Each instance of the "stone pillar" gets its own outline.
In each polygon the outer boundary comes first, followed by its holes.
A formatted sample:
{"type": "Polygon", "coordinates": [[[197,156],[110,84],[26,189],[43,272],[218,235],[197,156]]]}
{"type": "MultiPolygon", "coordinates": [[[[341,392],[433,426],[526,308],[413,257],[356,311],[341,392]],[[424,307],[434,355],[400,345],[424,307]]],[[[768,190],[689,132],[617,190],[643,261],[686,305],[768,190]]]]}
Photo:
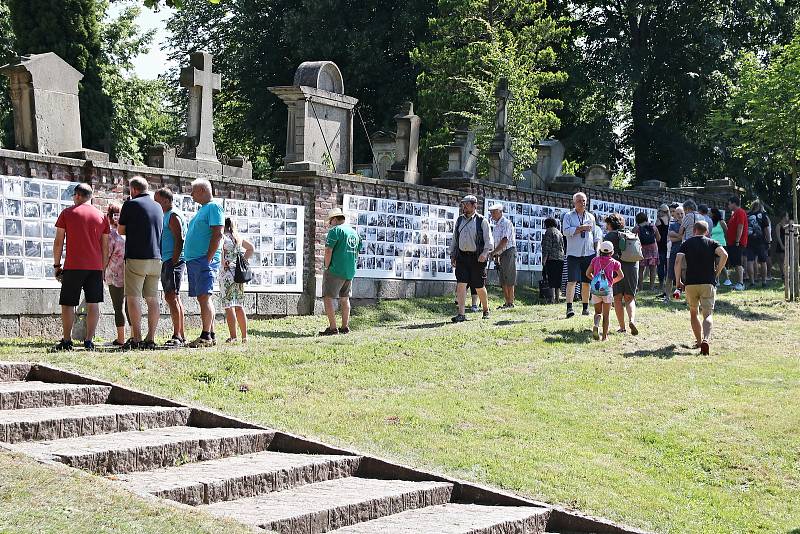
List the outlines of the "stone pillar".
{"type": "Polygon", "coordinates": [[[394,117],[397,123],[395,162],[389,172],[389,178],[407,183],[417,184],[421,183],[421,176],[418,170],[419,136],[421,118],[414,114],[413,103],[407,101],[399,114],[394,117]]]}
{"type": "Polygon", "coordinates": [[[508,102],[512,95],[509,89],[509,81],[502,77],[495,92],[496,102],[496,112],[495,135],[491,142],[487,156],[489,161],[489,179],[493,182],[508,184],[513,184],[513,159],[511,153],[512,137],[507,133],[508,102]]]}
{"type": "Polygon", "coordinates": [[[537,148],[537,162],[536,175],[547,185],[551,184],[556,177],[562,174],[565,150],[564,146],[560,141],[553,139],[541,141],[537,148]]]}
{"type": "Polygon", "coordinates": [[[441,178],[446,179],[472,179],[476,177],[477,159],[480,150],[475,146],[476,136],[476,132],[469,129],[468,125],[465,125],[454,132],[454,141],[447,147],[448,159],[448,170],[443,173],[441,178]]]}

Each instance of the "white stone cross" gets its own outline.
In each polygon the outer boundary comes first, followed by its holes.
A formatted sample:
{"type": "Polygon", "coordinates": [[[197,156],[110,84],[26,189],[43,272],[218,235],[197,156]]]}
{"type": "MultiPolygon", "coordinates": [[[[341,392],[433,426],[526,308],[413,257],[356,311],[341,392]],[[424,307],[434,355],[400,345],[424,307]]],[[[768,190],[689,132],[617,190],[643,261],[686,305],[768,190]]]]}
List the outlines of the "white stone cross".
{"type": "Polygon", "coordinates": [[[190,66],[182,68],[180,76],[180,86],[189,88],[189,98],[187,122],[187,136],[196,139],[195,159],[201,160],[218,161],[213,136],[213,93],[221,90],[221,76],[212,71],[212,55],[206,52],[195,52],[190,55],[190,66]]]}

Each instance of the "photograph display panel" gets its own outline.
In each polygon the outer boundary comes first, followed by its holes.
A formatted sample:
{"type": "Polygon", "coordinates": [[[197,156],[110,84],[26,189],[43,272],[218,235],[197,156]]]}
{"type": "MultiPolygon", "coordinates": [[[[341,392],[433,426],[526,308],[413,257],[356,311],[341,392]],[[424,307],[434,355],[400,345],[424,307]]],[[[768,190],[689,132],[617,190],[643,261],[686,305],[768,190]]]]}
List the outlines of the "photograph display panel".
{"type": "Polygon", "coordinates": [[[358,260],[356,276],[364,278],[429,279],[454,280],[455,276],[450,259],[449,248],[452,242],[454,226],[460,210],[456,207],[352,195],[344,195],[343,207],[349,223],[358,233],[362,240],[362,247],[358,260]]]}
{"type": "MultiPolygon", "coordinates": [[[[71,182],[11,176],[0,176],[0,247],[0,287],[43,288],[51,287],[56,288],[61,286],[54,278],[53,257],[54,238],[56,234],[55,223],[62,210],[73,205],[73,194],[78,182],[71,182]]],[[[62,262],[67,258],[63,254],[62,262]]]]}
{"type": "MultiPolygon", "coordinates": [[[[485,208],[484,213],[489,214],[489,207],[494,204],[502,204],[504,208],[504,216],[511,221],[515,229],[515,233],[517,253],[517,269],[525,271],[542,271],[541,239],[545,231],[544,220],[551,217],[557,220],[560,228],[563,215],[571,210],[564,208],[557,208],[541,205],[507,201],[488,198],[485,201],[485,208]]],[[[490,226],[494,226],[491,218],[489,218],[490,226]]]]}
{"type": "Polygon", "coordinates": [[[592,199],[590,203],[590,211],[596,218],[605,235],[606,227],[604,221],[607,216],[613,213],[619,213],[625,221],[625,227],[631,229],[636,226],[636,214],[643,212],[647,214],[650,222],[655,224],[657,217],[657,209],[629,205],[603,201],[602,200],[592,199]]]}

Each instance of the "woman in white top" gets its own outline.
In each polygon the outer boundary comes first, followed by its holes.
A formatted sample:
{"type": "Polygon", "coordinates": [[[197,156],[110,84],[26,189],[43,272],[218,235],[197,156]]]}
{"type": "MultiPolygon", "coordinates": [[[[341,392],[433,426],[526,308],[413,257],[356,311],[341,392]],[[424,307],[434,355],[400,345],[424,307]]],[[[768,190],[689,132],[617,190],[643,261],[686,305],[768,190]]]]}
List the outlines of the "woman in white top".
{"type": "Polygon", "coordinates": [[[224,223],[223,242],[223,260],[220,267],[220,295],[225,314],[230,336],[225,343],[237,343],[237,322],[241,333],[241,343],[247,343],[247,319],[244,308],[244,284],[235,282],[234,278],[237,264],[237,258],[241,255],[248,261],[255,251],[253,245],[239,235],[236,222],[227,216],[224,223]]]}

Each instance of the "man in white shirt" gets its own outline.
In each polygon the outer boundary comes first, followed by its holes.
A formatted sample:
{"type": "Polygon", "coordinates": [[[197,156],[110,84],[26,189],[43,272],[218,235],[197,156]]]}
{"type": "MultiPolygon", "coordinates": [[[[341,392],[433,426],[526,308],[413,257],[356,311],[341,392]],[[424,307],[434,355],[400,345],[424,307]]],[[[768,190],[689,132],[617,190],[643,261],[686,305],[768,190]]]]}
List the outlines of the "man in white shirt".
{"type": "Polygon", "coordinates": [[[583,315],[589,315],[588,305],[590,280],[586,277],[586,272],[596,253],[595,235],[594,230],[596,224],[594,216],[586,210],[587,202],[587,196],[582,192],[578,192],[573,197],[574,209],[564,216],[562,225],[563,233],[567,241],[567,291],[566,295],[567,309],[566,315],[568,319],[574,316],[573,306],[576,284],[581,282],[581,296],[583,308],[583,315]]]}
{"type": "Polygon", "coordinates": [[[505,303],[497,309],[505,309],[514,308],[516,276],[516,260],[517,256],[515,234],[515,228],[509,219],[505,217],[503,212],[504,208],[503,204],[497,203],[489,207],[493,228],[492,233],[495,246],[491,254],[497,267],[499,282],[503,291],[505,303]]]}

